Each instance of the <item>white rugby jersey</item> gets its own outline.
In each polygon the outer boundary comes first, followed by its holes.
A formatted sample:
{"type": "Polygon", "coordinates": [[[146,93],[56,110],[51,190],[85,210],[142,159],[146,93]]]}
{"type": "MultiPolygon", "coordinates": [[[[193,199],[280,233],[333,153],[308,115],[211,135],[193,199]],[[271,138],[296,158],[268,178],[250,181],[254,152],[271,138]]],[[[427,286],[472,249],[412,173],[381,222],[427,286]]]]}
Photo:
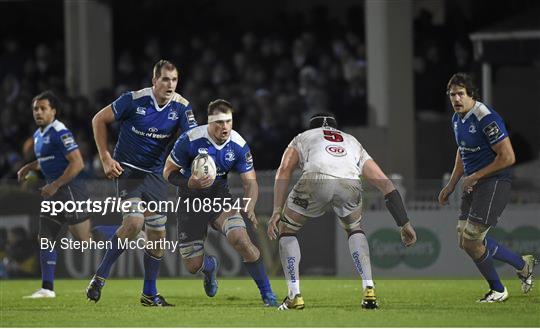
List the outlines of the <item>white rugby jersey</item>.
{"type": "Polygon", "coordinates": [[[322,127],[308,130],[296,136],[289,145],[297,151],[299,155],[300,161],[299,165],[303,173],[320,173],[330,175],[339,178],[358,179],[361,174],[364,163],[372,157],[370,156],[354,136],[330,127],[322,127]]]}

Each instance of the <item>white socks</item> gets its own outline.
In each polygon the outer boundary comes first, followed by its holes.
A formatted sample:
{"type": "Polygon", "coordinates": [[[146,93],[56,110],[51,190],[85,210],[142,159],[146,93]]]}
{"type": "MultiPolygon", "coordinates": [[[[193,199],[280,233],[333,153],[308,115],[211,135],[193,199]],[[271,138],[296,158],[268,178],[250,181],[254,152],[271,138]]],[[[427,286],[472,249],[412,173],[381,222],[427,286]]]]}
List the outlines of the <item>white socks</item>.
{"type": "Polygon", "coordinates": [[[374,287],[371,268],[370,259],[369,248],[367,239],[363,232],[353,233],[348,239],[349,247],[354,266],[360,275],[362,279],[362,286],[364,290],[368,286],[374,287]]]}
{"type": "Polygon", "coordinates": [[[287,236],[288,235],[279,237],[279,247],[280,257],[288,288],[288,296],[291,300],[296,294],[300,294],[299,265],[301,257],[300,248],[296,236],[293,235],[287,236]]]}

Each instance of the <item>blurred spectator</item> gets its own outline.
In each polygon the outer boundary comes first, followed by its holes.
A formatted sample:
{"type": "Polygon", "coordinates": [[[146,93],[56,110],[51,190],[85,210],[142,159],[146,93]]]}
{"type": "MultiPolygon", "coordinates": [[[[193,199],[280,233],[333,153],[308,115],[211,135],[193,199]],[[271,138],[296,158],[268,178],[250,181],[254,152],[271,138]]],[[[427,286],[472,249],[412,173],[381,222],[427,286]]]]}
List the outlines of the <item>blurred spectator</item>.
{"type": "Polygon", "coordinates": [[[12,278],[17,277],[32,277],[38,274],[38,265],[36,249],[35,250],[36,242],[29,238],[26,229],[19,226],[10,229],[7,235],[6,256],[3,261],[8,277],[12,278]]]}

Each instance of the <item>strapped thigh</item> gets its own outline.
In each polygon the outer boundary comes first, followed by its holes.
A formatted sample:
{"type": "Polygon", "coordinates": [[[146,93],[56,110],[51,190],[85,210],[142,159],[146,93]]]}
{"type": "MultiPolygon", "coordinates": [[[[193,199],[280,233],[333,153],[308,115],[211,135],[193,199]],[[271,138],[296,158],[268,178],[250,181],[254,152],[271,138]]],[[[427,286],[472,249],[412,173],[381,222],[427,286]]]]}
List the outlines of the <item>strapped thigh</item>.
{"type": "Polygon", "coordinates": [[[474,223],[469,220],[467,220],[467,222],[463,230],[462,234],[464,239],[477,241],[478,240],[483,241],[488,232],[490,228],[490,226],[483,225],[474,223]]]}
{"type": "Polygon", "coordinates": [[[123,216],[122,218],[124,219],[128,217],[135,217],[144,218],[144,212],[141,208],[142,201],[141,198],[133,197],[135,198],[130,198],[122,201],[122,208],[127,207],[127,212],[123,212],[123,216]],[[125,206],[123,205],[127,203],[130,206],[125,206]]]}
{"type": "Polygon", "coordinates": [[[155,214],[153,215],[144,217],[144,221],[146,229],[157,231],[166,231],[167,215],[155,214]]]}
{"type": "Polygon", "coordinates": [[[350,230],[352,231],[356,230],[360,230],[362,216],[360,213],[360,216],[356,219],[346,219],[346,217],[340,217],[339,220],[340,225],[346,230],[350,230]]]}
{"type": "Polygon", "coordinates": [[[230,231],[237,229],[242,229],[240,228],[246,229],[246,225],[243,219],[240,214],[236,213],[231,216],[225,219],[222,225],[221,232],[227,236],[230,231]]]}
{"type": "Polygon", "coordinates": [[[285,214],[285,212],[283,212],[280,218],[280,221],[288,228],[296,232],[297,231],[299,231],[303,226],[303,224],[298,223],[285,214]]]}
{"type": "Polygon", "coordinates": [[[180,243],[179,245],[179,249],[181,256],[185,259],[193,258],[196,257],[200,256],[204,254],[204,241],[202,240],[194,240],[196,241],[192,241],[184,243],[180,243]]]}

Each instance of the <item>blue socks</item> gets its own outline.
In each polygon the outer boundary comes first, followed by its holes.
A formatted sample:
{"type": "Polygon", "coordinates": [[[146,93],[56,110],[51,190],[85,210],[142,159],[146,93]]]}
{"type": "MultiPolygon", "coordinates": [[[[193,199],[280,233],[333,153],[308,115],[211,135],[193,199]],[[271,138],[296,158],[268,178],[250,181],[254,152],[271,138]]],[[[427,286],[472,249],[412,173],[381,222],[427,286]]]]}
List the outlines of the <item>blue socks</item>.
{"type": "Polygon", "coordinates": [[[521,256],[510,250],[503,245],[498,243],[497,241],[489,237],[485,237],[484,244],[494,259],[499,260],[508,264],[512,266],[517,270],[522,270],[525,265],[525,261],[523,260],[521,256]]]}
{"type": "Polygon", "coordinates": [[[201,271],[202,272],[205,274],[207,274],[211,272],[215,269],[215,263],[208,255],[204,255],[202,268],[201,271]]]}
{"type": "Polygon", "coordinates": [[[261,256],[257,261],[253,262],[243,262],[248,272],[251,276],[257,285],[259,289],[262,296],[268,293],[272,292],[269,280],[265,270],[264,264],[261,256]]]}
{"type": "Polygon", "coordinates": [[[112,243],[112,248],[107,250],[96,272],[96,275],[104,279],[108,278],[111,268],[114,263],[118,258],[124,251],[124,249],[120,249],[118,245],[118,238],[115,233],[110,240],[112,243]]]}
{"type": "Polygon", "coordinates": [[[144,256],[144,268],[145,272],[144,277],[143,294],[147,296],[153,296],[157,295],[156,281],[159,271],[162,257],[156,257],[152,255],[145,249],[144,256]]]}
{"type": "Polygon", "coordinates": [[[40,259],[42,282],[42,289],[54,290],[54,273],[56,265],[57,251],[54,249],[53,251],[47,250],[40,250],[40,259]]]}
{"type": "Polygon", "coordinates": [[[486,248],[485,253],[479,259],[474,261],[477,267],[481,273],[488,283],[491,290],[494,290],[498,292],[504,292],[504,287],[496,271],[493,263],[493,259],[489,249],[486,248]]]}

